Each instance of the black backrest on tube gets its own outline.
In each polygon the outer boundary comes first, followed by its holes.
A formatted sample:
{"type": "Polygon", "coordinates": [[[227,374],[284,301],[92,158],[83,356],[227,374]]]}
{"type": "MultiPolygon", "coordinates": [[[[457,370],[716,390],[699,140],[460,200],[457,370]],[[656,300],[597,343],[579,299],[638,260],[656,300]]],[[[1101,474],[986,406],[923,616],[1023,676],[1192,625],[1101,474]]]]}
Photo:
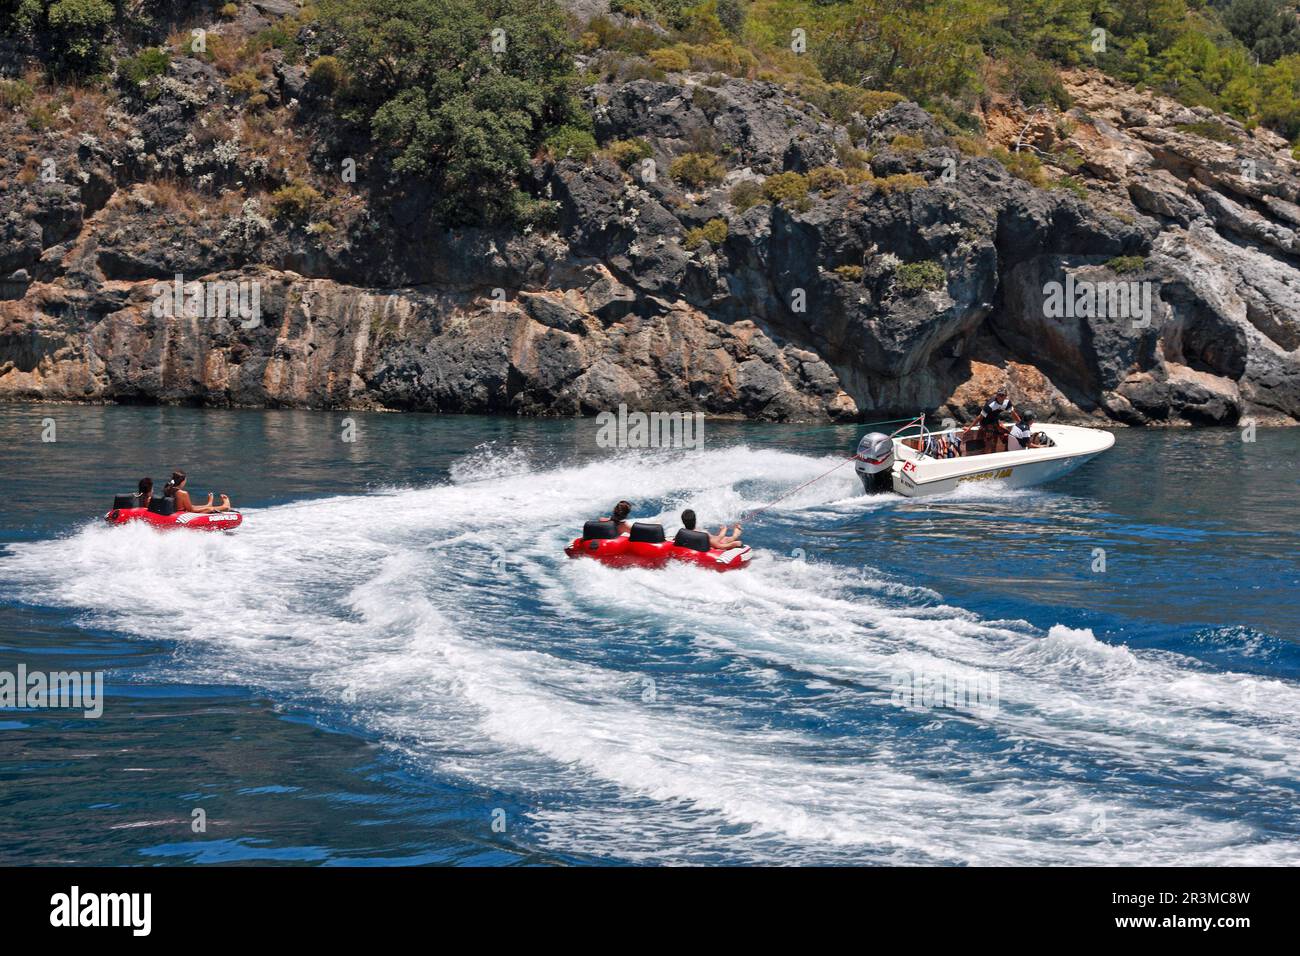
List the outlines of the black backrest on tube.
{"type": "Polygon", "coordinates": [[[608,540],[617,538],[619,534],[616,524],[611,520],[609,521],[589,521],[585,522],[582,535],[582,540],[608,540]]]}
{"type": "Polygon", "coordinates": [[[681,547],[703,552],[710,550],[709,534],[705,531],[682,529],[675,534],[674,544],[681,547]]]}
{"type": "Polygon", "coordinates": [[[173,515],[176,511],[176,506],[174,497],[154,497],[149,501],[148,510],[161,516],[168,516],[173,515]]]}
{"type": "Polygon", "coordinates": [[[642,522],[637,522],[632,525],[629,540],[633,542],[652,543],[664,543],[666,539],[662,525],[642,522]]]}
{"type": "Polygon", "coordinates": [[[140,499],[135,495],[130,494],[122,495],[114,495],[113,506],[113,510],[132,509],[140,507],[140,499]]]}

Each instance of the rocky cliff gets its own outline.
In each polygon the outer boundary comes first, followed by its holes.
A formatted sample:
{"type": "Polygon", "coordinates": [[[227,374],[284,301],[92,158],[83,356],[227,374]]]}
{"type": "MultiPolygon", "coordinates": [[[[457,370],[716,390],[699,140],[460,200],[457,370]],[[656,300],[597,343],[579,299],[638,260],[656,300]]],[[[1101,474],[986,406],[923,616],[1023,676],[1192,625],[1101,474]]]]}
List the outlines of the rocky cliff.
{"type": "MultiPolygon", "coordinates": [[[[1300,171],[1281,137],[1079,72],[1063,77],[1074,107],[1031,112],[993,97],[980,114],[987,138],[965,137],[907,101],[839,123],[775,83],[686,72],[585,88],[599,144],[643,142],[643,154],[536,159],[533,188],[556,205],[552,225],[529,230],[442,228],[427,215],[428,196],[360,171],[353,184],[338,174],[357,152],[354,132],[325,118],[303,67],[272,56],[257,84],[258,118],[210,62],[176,57],[148,92],[47,91],[0,116],[0,399],[408,409],[548,415],[590,414],[619,405],[771,420],[844,420],[931,411],[965,416],[1003,378],[1047,416],[1134,424],[1300,420],[1300,171]],[[258,284],[259,317],[158,312],[159,285],[176,277],[258,284]],[[1118,283],[1150,293],[1150,314],[1046,306],[1053,283],[1118,283]],[[327,214],[311,221],[273,213],[266,197],[307,170],[334,183],[327,214]],[[716,167],[694,177],[673,164],[687,154],[717,156],[716,167]]],[[[270,2],[245,8],[267,21],[283,13],[270,2]]]]}

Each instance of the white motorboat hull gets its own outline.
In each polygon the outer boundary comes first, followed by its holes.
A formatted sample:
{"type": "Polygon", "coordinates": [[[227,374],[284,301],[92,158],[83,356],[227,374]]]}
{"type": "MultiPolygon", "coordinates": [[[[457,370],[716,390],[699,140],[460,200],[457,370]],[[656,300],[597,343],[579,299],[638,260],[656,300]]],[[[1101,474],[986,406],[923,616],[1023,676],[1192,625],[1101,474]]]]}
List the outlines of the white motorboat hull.
{"type": "Polygon", "coordinates": [[[1035,429],[1045,433],[1056,443],[1053,447],[1028,449],[947,459],[930,458],[905,445],[901,439],[894,439],[894,460],[892,468],[892,485],[895,492],[910,498],[952,493],[964,485],[986,484],[991,487],[1016,488],[1043,484],[1068,474],[1111,447],[1114,442],[1114,434],[1102,430],[1062,425],[1040,425],[1035,429]]]}

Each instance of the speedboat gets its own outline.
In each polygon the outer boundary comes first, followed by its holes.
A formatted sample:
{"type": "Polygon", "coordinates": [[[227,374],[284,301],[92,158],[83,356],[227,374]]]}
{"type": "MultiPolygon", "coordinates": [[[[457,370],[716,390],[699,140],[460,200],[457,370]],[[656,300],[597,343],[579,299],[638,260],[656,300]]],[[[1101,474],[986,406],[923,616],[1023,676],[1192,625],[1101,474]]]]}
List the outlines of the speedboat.
{"type": "Polygon", "coordinates": [[[967,483],[996,483],[999,487],[1016,488],[1040,484],[1057,479],[1084,464],[1114,445],[1114,434],[1099,429],[1053,424],[1038,425],[1034,435],[1041,446],[991,453],[974,453],[973,448],[966,455],[950,457],[943,455],[965,429],[955,428],[937,432],[926,431],[922,422],[919,434],[901,438],[873,432],[861,438],[855,457],[855,468],[868,494],[893,492],[910,498],[948,493],[967,483]]]}

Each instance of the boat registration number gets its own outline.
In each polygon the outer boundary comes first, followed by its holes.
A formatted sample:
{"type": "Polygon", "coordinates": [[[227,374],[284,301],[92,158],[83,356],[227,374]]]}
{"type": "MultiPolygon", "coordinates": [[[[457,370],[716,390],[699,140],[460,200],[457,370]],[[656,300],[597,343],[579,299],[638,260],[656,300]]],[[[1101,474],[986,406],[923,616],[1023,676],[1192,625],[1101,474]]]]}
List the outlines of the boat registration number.
{"type": "Polygon", "coordinates": [[[978,481],[990,480],[1007,478],[1011,476],[1012,472],[1012,468],[1005,468],[997,471],[992,471],[966,476],[959,478],[959,482],[978,481]]]}

